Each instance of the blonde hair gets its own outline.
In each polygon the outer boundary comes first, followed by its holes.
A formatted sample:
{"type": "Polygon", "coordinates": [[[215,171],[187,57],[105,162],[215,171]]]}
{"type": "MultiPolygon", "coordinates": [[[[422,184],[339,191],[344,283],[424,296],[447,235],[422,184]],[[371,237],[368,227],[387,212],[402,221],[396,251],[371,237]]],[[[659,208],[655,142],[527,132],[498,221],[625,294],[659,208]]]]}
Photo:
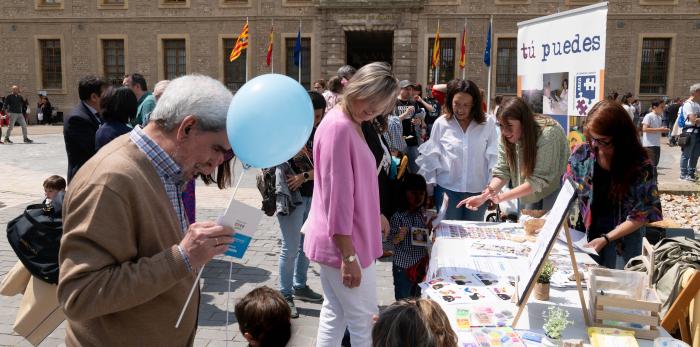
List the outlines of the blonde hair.
{"type": "Polygon", "coordinates": [[[379,62],[375,62],[366,65],[359,69],[355,75],[350,80],[343,90],[343,98],[341,102],[341,106],[344,112],[352,116],[351,102],[357,100],[367,100],[373,104],[383,105],[383,108],[379,114],[388,114],[392,110],[399,91],[398,84],[398,80],[392,75],[390,64],[379,62]]]}

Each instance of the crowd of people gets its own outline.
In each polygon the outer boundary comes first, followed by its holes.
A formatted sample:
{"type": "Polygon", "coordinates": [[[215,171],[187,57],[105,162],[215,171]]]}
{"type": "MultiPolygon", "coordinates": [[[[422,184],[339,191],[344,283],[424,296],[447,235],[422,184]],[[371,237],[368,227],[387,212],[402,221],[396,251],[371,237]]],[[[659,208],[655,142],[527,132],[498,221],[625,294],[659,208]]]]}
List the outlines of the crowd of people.
{"type": "MultiPolygon", "coordinates": [[[[444,206],[447,220],[483,221],[486,209],[513,199],[520,209],[550,210],[564,180],[574,181],[578,198],[574,227],[588,234],[588,246],[599,252],[598,263],[615,269],[619,255],[626,261],[641,253],[642,225],[662,219],[655,169],[659,162],[661,136],[674,123],[681,129],[677,139],[683,143],[682,176],[693,180],[700,148],[700,83],[690,87],[691,97],[676,108],[684,124],[668,119],[669,106],[662,100],[654,100],[648,114],[636,117],[633,96],[599,102],[590,110],[582,129],[587,140],[571,152],[562,126],[550,116],[535,114],[522,97],[496,98],[493,110],[487,110],[483,90],[473,81],[458,78],[429,88],[425,98],[421,84],[395,78],[388,63],[372,63],[357,69],[343,65],[331,79],[314,81],[308,95],[314,108],[314,128],[308,143],[294,157],[274,168],[265,185],[274,187],[276,218],[280,225],[279,290],[263,287],[253,290],[235,306],[241,332],[252,346],[283,346],[291,335],[291,319],[299,316],[294,299],[322,303],[316,345],[399,346],[409,338],[424,346],[456,346],[457,340],[438,304],[418,298],[429,252],[418,242],[426,239],[436,211],[444,206]],[[375,260],[392,255],[395,304],[378,312],[375,260]],[[309,262],[319,263],[322,294],[307,286],[309,262]]],[[[206,76],[188,75],[169,81],[159,81],[151,93],[144,77],[136,72],[125,76],[122,86],[112,86],[96,76],[85,76],[78,83],[80,101],[64,120],[64,138],[68,159],[67,184],[59,176],[48,179],[44,186],[49,200],[60,190],[64,213],[58,299],[69,321],[66,339],[69,345],[135,344],[192,344],[196,332],[198,304],[187,306],[178,330],[167,317],[177,317],[200,267],[227,250],[234,231],[213,221],[196,221],[195,181],[199,179],[223,189],[230,185],[234,155],[225,132],[231,93],[223,84],[206,76]]],[[[3,106],[22,124],[25,101],[14,88],[3,106]]],[[[41,101],[48,113],[51,105],[46,99],[41,101]]]]}

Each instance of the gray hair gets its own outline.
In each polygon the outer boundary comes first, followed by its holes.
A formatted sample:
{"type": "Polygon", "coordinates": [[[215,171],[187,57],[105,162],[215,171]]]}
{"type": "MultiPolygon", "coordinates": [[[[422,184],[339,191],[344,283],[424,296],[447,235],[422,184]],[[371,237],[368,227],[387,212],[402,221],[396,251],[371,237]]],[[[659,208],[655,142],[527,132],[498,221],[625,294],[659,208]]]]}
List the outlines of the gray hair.
{"type": "Polygon", "coordinates": [[[689,89],[690,89],[690,93],[692,94],[698,91],[700,91],[700,83],[696,83],[696,84],[691,85],[689,89]]]}
{"type": "Polygon", "coordinates": [[[172,80],[158,101],[155,108],[150,117],[159,126],[167,131],[172,130],[183,121],[185,117],[191,115],[196,117],[199,131],[219,131],[226,128],[227,113],[233,94],[220,82],[210,77],[201,75],[187,75],[172,80]]]}
{"type": "Polygon", "coordinates": [[[367,100],[373,103],[385,107],[381,112],[382,115],[391,112],[395,103],[399,90],[398,80],[392,75],[390,64],[379,62],[375,62],[361,67],[345,87],[343,91],[343,108],[347,113],[352,114],[350,107],[350,103],[355,100],[367,100]]]}
{"type": "Polygon", "coordinates": [[[169,84],[171,80],[161,80],[155,85],[153,90],[153,94],[157,101],[158,100],[159,100],[166,88],[169,84]]]}
{"type": "Polygon", "coordinates": [[[356,72],[356,70],[353,66],[347,65],[345,65],[340,67],[337,71],[337,76],[341,78],[345,78],[348,80],[350,80],[356,72]]]}

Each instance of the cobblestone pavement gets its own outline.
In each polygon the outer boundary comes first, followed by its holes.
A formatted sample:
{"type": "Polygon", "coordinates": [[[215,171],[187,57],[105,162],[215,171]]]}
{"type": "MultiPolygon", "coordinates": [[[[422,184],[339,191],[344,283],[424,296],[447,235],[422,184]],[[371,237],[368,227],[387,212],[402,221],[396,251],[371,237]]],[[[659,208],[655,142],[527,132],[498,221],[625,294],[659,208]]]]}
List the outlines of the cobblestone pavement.
{"type": "MultiPolygon", "coordinates": [[[[260,224],[256,235],[244,259],[234,261],[228,310],[227,305],[229,258],[221,257],[214,260],[207,266],[203,275],[201,301],[196,346],[239,346],[247,346],[240,332],[232,311],[236,302],[251,290],[262,285],[278,288],[277,262],[280,250],[279,229],[276,219],[265,216],[260,224]],[[229,319],[227,342],[226,326],[227,310],[229,319]]],[[[21,132],[15,130],[15,145],[0,145],[0,221],[0,230],[5,230],[7,222],[22,212],[24,206],[43,197],[42,181],[53,173],[65,176],[67,162],[60,126],[30,126],[30,136],[36,141],[33,145],[20,144],[21,132]]],[[[293,336],[290,346],[314,346],[321,304],[297,302],[301,318],[293,320],[293,336]]],[[[197,188],[197,220],[214,219],[224,210],[232,193],[232,189],[222,191],[212,187],[206,187],[200,181],[197,188]]],[[[698,191],[698,184],[677,181],[677,165],[680,155],[678,148],[663,146],[659,181],[662,190],[685,191],[698,191]]],[[[10,345],[29,346],[28,342],[13,332],[12,326],[22,296],[0,297],[0,346],[10,345]]],[[[390,262],[380,260],[377,267],[379,305],[387,305],[393,302],[393,288],[390,262]]],[[[246,173],[236,198],[257,208],[260,200],[255,184],[254,171],[246,173]]],[[[0,239],[0,277],[10,270],[18,260],[3,235],[0,239]]],[[[65,322],[40,345],[45,346],[62,346],[65,333],[65,322]]],[[[320,292],[321,288],[317,264],[311,264],[308,283],[313,289],[320,292]]],[[[242,170],[238,166],[235,171],[236,177],[242,170]]],[[[172,317],[173,325],[176,317],[172,317]]]]}
{"type": "MultiPolygon", "coordinates": [[[[277,219],[265,216],[260,224],[249,249],[242,260],[234,260],[229,307],[228,342],[226,338],[226,322],[229,261],[229,257],[218,257],[208,264],[203,275],[198,330],[194,346],[226,346],[248,346],[238,329],[233,309],[236,302],[254,288],[264,285],[278,289],[278,258],[281,246],[277,219]]],[[[17,140],[14,145],[0,145],[0,230],[4,232],[7,222],[22,212],[24,205],[43,199],[42,181],[49,175],[58,174],[65,177],[67,161],[60,127],[30,127],[31,136],[35,143],[31,145],[19,144],[17,140]]],[[[301,317],[292,321],[293,336],[290,346],[314,346],[321,305],[296,301],[301,317]]],[[[234,190],[230,189],[222,191],[214,187],[206,187],[199,181],[197,189],[197,220],[215,219],[225,208],[234,190]]],[[[0,346],[30,346],[28,342],[14,332],[12,326],[22,296],[0,297],[0,346]]],[[[377,266],[379,305],[387,305],[393,302],[393,287],[390,262],[379,262],[377,266]]],[[[259,206],[259,194],[255,186],[255,174],[253,170],[246,173],[236,197],[237,199],[253,206],[259,206]]],[[[9,271],[18,260],[3,235],[0,239],[0,277],[9,271]]],[[[55,346],[63,345],[65,322],[40,345],[55,346]]],[[[312,263],[309,273],[308,283],[314,290],[321,292],[318,266],[312,263]]],[[[236,178],[242,169],[236,166],[235,172],[236,178]]],[[[177,317],[172,317],[173,325],[177,317]]]]}

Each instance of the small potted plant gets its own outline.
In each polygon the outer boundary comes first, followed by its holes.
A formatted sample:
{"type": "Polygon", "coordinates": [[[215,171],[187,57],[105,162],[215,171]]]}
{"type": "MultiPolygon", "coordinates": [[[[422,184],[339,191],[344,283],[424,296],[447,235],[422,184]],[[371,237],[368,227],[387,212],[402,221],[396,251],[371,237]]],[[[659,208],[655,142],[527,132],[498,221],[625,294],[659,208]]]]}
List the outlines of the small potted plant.
{"type": "Polygon", "coordinates": [[[550,282],[552,276],[555,270],[554,264],[550,261],[546,260],[543,265],[542,271],[541,271],[534,289],[535,289],[535,295],[536,299],[543,301],[549,300],[550,282]]]}
{"type": "Polygon", "coordinates": [[[547,337],[556,341],[560,340],[562,336],[562,333],[568,325],[573,324],[573,321],[568,320],[569,312],[558,307],[554,306],[549,306],[547,311],[543,312],[543,316],[545,321],[543,328],[547,337]]]}

